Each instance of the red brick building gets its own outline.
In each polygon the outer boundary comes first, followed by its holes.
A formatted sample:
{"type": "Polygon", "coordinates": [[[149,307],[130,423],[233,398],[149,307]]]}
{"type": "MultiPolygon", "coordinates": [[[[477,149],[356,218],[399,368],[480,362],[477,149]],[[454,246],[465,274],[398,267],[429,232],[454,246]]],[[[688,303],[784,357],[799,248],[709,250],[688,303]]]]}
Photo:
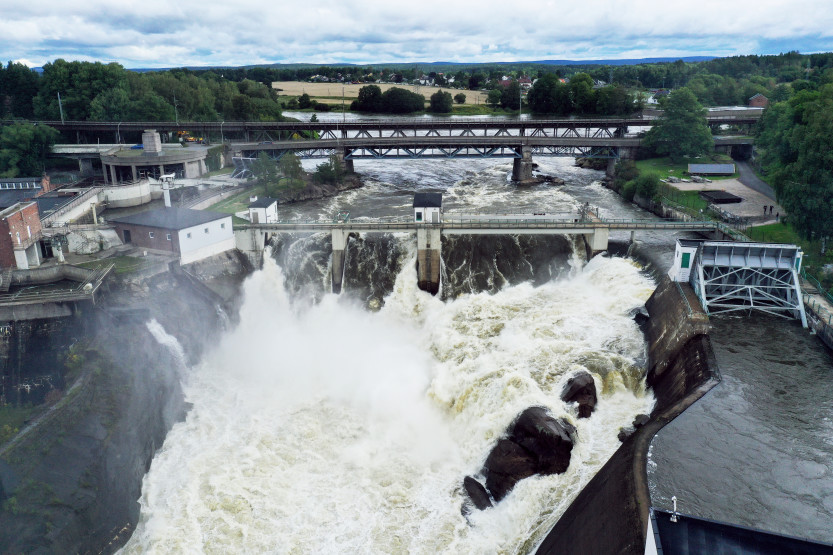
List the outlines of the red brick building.
{"type": "Polygon", "coordinates": [[[40,265],[39,241],[42,237],[42,228],[37,203],[33,202],[21,202],[0,211],[0,267],[7,269],[11,268],[26,269],[40,265]]]}
{"type": "Polygon", "coordinates": [[[762,94],[758,93],[748,99],[748,105],[751,107],[756,107],[765,108],[768,106],[769,102],[768,98],[762,94]]]}

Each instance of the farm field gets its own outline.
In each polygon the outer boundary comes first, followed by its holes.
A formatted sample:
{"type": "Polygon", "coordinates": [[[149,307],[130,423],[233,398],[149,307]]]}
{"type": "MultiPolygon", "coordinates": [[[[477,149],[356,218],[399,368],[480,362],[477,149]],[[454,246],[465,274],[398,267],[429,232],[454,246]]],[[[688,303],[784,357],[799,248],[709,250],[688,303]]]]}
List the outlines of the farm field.
{"type": "MultiPolygon", "coordinates": [[[[314,83],[293,81],[287,82],[280,81],[272,83],[272,87],[277,90],[281,96],[299,96],[305,93],[309,94],[311,98],[334,105],[340,103],[343,88],[345,103],[349,109],[349,103],[358,98],[358,94],[361,87],[373,83],[355,84],[327,83],[314,83]]],[[[431,95],[441,88],[454,96],[460,92],[466,94],[466,105],[485,104],[487,96],[485,92],[438,87],[420,86],[419,91],[426,99],[426,104],[431,95]]],[[[396,87],[414,90],[414,85],[403,84],[377,84],[383,92],[391,88],[396,87]]]]}

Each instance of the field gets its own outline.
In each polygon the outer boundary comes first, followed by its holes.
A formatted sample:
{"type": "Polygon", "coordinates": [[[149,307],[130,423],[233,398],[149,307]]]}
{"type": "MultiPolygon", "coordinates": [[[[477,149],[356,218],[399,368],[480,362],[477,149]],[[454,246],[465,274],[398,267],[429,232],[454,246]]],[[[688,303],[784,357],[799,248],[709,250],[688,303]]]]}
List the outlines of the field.
{"type": "MultiPolygon", "coordinates": [[[[314,83],[291,81],[289,82],[273,82],[272,86],[283,96],[300,96],[306,92],[313,99],[335,106],[340,104],[343,89],[345,105],[348,109],[351,101],[358,98],[359,89],[370,83],[358,84],[322,83],[314,83]]],[[[441,88],[453,96],[461,92],[467,96],[465,105],[480,104],[485,104],[487,93],[480,91],[474,91],[449,88],[441,88]]],[[[418,91],[427,99],[442,87],[421,86],[418,91]]],[[[396,87],[407,89],[413,91],[415,86],[404,84],[377,84],[383,92],[391,88],[396,87]]]]}

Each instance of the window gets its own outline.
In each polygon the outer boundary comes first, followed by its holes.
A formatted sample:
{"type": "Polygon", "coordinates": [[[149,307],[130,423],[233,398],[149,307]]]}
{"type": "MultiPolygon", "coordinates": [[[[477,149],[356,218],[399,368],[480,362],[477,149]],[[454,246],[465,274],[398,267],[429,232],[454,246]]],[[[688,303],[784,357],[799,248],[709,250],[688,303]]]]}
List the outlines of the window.
{"type": "Polygon", "coordinates": [[[683,253],[682,256],[682,260],[681,267],[684,268],[689,268],[690,264],[690,253],[683,253]]]}
{"type": "Polygon", "coordinates": [[[166,235],[166,239],[169,241],[171,241],[172,238],[170,233],[167,233],[166,235]]]}
{"type": "Polygon", "coordinates": [[[149,238],[153,238],[155,237],[155,233],[154,232],[150,232],[149,233],[148,232],[149,238]]]}
{"type": "Polygon", "coordinates": [[[417,211],[416,214],[416,221],[419,222],[423,220],[423,214],[421,211],[417,211]]]}
{"type": "Polygon", "coordinates": [[[192,235],[190,232],[186,234],[186,238],[190,239],[192,235]]]}
{"type": "Polygon", "coordinates": [[[221,229],[225,229],[225,223],[221,223],[221,229]]]}
{"type": "Polygon", "coordinates": [[[205,228],[204,229],[204,233],[208,234],[209,232],[209,228],[207,227],[205,228]]]}

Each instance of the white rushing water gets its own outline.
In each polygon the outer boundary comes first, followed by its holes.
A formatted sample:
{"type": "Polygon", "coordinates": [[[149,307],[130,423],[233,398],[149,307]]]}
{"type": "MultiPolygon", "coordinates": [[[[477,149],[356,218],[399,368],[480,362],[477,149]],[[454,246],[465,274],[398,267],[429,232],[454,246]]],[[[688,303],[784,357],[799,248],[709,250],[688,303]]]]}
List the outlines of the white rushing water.
{"type": "Polygon", "coordinates": [[[240,321],[187,377],[184,391],[193,408],[170,432],[144,481],[139,525],[123,552],[290,553],[523,553],[531,552],[568,504],[618,447],[617,431],[639,413],[649,413],[653,403],[635,363],[644,353],[643,335],[626,313],[646,300],[654,286],[628,259],[598,257],[566,278],[535,287],[528,283],[506,288],[493,295],[473,293],[445,303],[417,289],[412,252],[382,310],[374,313],[331,294],[315,305],[293,306],[284,290],[282,272],[271,259],[245,283],[240,321]],[[464,475],[476,475],[493,445],[518,413],[532,405],[547,406],[555,417],[564,416],[578,428],[578,439],[566,474],[524,479],[496,507],[462,517],[464,475]],[[590,419],[576,419],[576,409],[561,402],[560,392],[567,379],[578,369],[590,369],[597,382],[600,403],[590,419]]]}

